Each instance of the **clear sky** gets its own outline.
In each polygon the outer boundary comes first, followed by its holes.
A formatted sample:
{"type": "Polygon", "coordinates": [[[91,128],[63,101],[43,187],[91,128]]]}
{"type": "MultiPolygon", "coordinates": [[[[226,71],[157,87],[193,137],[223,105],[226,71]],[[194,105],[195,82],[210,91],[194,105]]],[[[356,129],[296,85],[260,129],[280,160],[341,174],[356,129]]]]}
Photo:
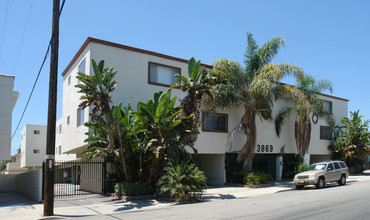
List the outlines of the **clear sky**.
{"type": "MultiPolygon", "coordinates": [[[[251,32],[260,45],[273,37],[283,36],[286,45],[279,53],[274,63],[286,62],[298,65],[317,79],[329,79],[333,84],[333,95],[350,100],[348,104],[349,111],[360,109],[360,113],[370,120],[370,109],[368,85],[370,81],[369,65],[370,57],[370,1],[362,0],[349,1],[335,0],[288,1],[264,0],[259,1],[243,0],[238,1],[198,0],[175,1],[171,0],[144,1],[112,0],[107,1],[87,0],[67,0],[60,19],[58,103],[58,120],[61,116],[62,80],[61,74],[86,39],[92,37],[186,59],[192,56],[209,65],[213,60],[223,58],[233,59],[243,64],[247,32],[251,32]]],[[[12,128],[14,132],[25,106],[48,45],[51,35],[52,1],[30,0],[0,0],[0,74],[15,75],[15,90],[21,92],[18,101],[13,111],[13,123],[12,128]]],[[[20,147],[20,132],[25,124],[47,124],[48,87],[50,59],[48,59],[41,75],[33,96],[23,119],[12,142],[12,155],[20,147]]]]}

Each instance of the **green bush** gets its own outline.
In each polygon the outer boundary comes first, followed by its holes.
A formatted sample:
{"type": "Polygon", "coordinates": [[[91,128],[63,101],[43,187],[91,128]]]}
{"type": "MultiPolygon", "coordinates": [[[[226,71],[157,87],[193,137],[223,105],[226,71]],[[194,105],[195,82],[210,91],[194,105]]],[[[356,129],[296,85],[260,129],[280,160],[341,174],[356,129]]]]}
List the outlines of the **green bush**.
{"type": "Polygon", "coordinates": [[[172,198],[177,199],[183,199],[181,200],[191,199],[190,193],[202,193],[206,186],[206,178],[203,172],[198,169],[194,164],[190,164],[182,162],[182,163],[176,165],[172,163],[165,167],[164,172],[157,184],[158,194],[162,194],[168,192],[172,198]]]}
{"type": "Polygon", "coordinates": [[[274,180],[271,174],[258,171],[252,171],[254,172],[250,172],[244,179],[244,184],[249,185],[257,185],[262,184],[268,181],[272,181],[274,180]]]}
{"type": "Polygon", "coordinates": [[[307,171],[309,167],[308,165],[304,163],[300,163],[299,165],[298,163],[297,169],[297,173],[301,173],[307,171]]]}
{"type": "Polygon", "coordinates": [[[155,192],[153,188],[148,184],[144,182],[132,182],[134,183],[126,182],[122,182],[120,183],[116,183],[114,188],[115,190],[115,194],[120,197],[123,196],[132,196],[145,195],[152,194],[155,192]]]}
{"type": "Polygon", "coordinates": [[[361,174],[365,169],[363,165],[361,164],[357,164],[357,165],[349,167],[349,173],[352,174],[361,174]]]}

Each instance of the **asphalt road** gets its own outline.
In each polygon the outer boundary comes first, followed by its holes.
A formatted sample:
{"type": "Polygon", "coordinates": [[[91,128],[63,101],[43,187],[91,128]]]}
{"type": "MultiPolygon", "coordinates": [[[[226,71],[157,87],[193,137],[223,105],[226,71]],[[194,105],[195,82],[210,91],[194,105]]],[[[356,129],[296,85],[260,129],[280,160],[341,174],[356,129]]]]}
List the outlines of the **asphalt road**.
{"type": "Polygon", "coordinates": [[[370,181],[352,182],[344,186],[332,185],[319,190],[312,188],[307,188],[303,190],[292,190],[250,198],[216,200],[218,201],[182,204],[165,208],[152,210],[128,212],[102,216],[89,216],[88,219],[249,219],[326,219],[370,219],[370,181]]]}

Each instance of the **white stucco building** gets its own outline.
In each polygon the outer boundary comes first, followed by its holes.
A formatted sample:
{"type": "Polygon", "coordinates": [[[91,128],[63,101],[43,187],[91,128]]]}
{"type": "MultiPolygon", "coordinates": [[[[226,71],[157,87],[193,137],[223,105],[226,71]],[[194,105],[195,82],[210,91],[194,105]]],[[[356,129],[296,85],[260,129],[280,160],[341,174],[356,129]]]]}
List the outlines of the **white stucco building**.
{"type": "MultiPolygon", "coordinates": [[[[127,46],[92,38],[88,38],[63,72],[63,103],[62,118],[58,122],[63,128],[61,142],[61,153],[75,154],[86,148],[85,133],[89,130],[82,124],[89,119],[89,107],[82,111],[78,110],[81,94],[77,93],[78,89],[74,87],[79,82],[76,78],[78,71],[93,74],[91,59],[98,61],[105,60],[105,66],[114,68],[118,73],[115,78],[118,82],[115,90],[112,94],[112,99],[115,104],[122,102],[125,106],[130,102],[135,109],[137,102],[152,99],[154,92],[167,90],[169,86],[174,83],[173,75],[179,73],[187,76],[187,60],[127,46]]],[[[223,184],[225,180],[224,158],[225,152],[234,151],[239,151],[247,138],[242,135],[235,137],[231,148],[224,143],[227,135],[239,122],[244,112],[244,108],[236,108],[203,118],[203,124],[195,146],[198,150],[198,165],[206,174],[209,184],[223,184]]],[[[282,164],[281,152],[283,148],[285,154],[297,154],[294,133],[294,124],[296,117],[292,116],[284,126],[281,133],[280,138],[277,137],[273,121],[260,120],[256,117],[257,129],[257,144],[254,165],[273,174],[277,179],[281,178],[282,164]]],[[[330,143],[331,136],[325,120],[313,118],[310,146],[308,152],[307,159],[313,161],[330,159],[327,147],[330,143]]],[[[347,117],[347,104],[348,100],[319,93],[319,97],[323,100],[328,111],[332,113],[338,123],[343,117],[347,117]]],[[[275,102],[272,115],[276,116],[284,104],[280,102],[275,102]]],[[[172,94],[180,99],[186,95],[178,89],[173,89],[172,94]]],[[[211,70],[212,66],[203,65],[211,70]]]]}
{"type": "Polygon", "coordinates": [[[4,75],[0,74],[0,101],[1,105],[0,110],[0,160],[9,160],[11,155],[11,143],[12,121],[12,112],[18,98],[19,92],[13,91],[15,76],[4,75]]]}
{"type": "Polygon", "coordinates": [[[26,124],[21,133],[21,168],[28,168],[29,170],[41,168],[42,167],[42,163],[45,158],[46,150],[46,133],[47,125],[36,125],[26,124]]]}

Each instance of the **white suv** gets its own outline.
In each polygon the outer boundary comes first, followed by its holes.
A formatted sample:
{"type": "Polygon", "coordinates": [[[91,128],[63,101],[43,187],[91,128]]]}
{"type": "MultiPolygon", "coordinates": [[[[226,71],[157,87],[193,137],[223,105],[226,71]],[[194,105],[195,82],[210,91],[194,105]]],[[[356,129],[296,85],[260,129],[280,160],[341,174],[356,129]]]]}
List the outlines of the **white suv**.
{"type": "Polygon", "coordinates": [[[295,185],[297,189],[302,189],[306,185],[316,185],[317,188],[323,188],[327,182],[338,182],[339,185],[345,185],[346,179],[349,175],[349,169],[343,161],[327,161],[325,162],[315,163],[309,166],[308,170],[299,174],[295,175],[294,180],[295,185]]]}

